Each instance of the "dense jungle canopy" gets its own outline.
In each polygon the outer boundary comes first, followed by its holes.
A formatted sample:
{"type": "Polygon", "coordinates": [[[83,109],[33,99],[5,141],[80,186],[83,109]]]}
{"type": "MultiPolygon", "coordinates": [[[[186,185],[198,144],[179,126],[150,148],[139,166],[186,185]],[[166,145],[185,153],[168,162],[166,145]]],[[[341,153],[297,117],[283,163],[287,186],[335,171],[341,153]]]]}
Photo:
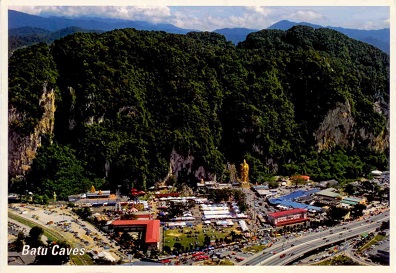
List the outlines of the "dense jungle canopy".
{"type": "Polygon", "coordinates": [[[170,34],[163,32],[122,29],[104,33],[77,33],[55,41],[49,45],[42,43],[14,51],[9,62],[9,103],[23,118],[10,121],[10,130],[22,137],[31,135],[43,116],[45,109],[40,101],[44,86],[55,93],[55,116],[53,133],[41,136],[42,144],[24,181],[41,194],[51,194],[56,191],[62,199],[71,194],[87,190],[91,186],[114,189],[121,184],[126,190],[132,186],[144,189],[165,178],[169,171],[171,153],[182,163],[172,166],[179,181],[194,186],[201,178],[210,179],[216,174],[217,180],[229,180],[229,172],[225,167],[228,162],[238,166],[245,158],[250,166],[250,181],[261,182],[273,174],[290,175],[297,173],[310,175],[314,180],[337,179],[341,181],[367,175],[373,169],[388,169],[389,155],[389,56],[373,46],[352,39],[333,30],[296,26],[286,31],[264,30],[249,34],[245,41],[235,46],[221,35],[208,32],[192,32],[185,35],[170,34]],[[182,162],[191,159],[187,165],[182,162]]]}

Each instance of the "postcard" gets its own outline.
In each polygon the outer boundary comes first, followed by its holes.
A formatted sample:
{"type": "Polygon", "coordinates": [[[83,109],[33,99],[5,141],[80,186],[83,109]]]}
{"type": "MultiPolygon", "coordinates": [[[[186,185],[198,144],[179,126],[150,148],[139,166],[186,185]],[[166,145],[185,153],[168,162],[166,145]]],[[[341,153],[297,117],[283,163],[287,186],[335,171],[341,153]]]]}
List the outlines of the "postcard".
{"type": "Polygon", "coordinates": [[[2,114],[6,114],[7,152],[6,199],[2,200],[7,218],[2,227],[7,228],[7,237],[2,235],[6,272],[59,268],[63,270],[156,270],[156,266],[164,270],[257,270],[257,266],[266,266],[272,270],[310,270],[316,266],[328,270],[350,270],[354,268],[391,272],[391,170],[391,94],[395,86],[391,79],[391,18],[395,10],[391,5],[303,6],[258,3],[235,5],[130,4],[121,6],[105,5],[21,5],[13,2],[2,6],[3,28],[6,32],[2,57],[4,97],[2,114]]]}

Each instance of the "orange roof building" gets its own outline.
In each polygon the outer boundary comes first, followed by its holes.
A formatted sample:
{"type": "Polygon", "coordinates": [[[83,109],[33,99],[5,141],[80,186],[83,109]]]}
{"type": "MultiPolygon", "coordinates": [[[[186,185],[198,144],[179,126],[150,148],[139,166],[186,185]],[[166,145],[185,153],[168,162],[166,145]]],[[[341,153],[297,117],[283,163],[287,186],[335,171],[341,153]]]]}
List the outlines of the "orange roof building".
{"type": "Polygon", "coordinates": [[[291,177],[291,180],[298,180],[300,179],[305,181],[309,181],[310,179],[310,177],[306,175],[295,175],[291,177]]]}
{"type": "Polygon", "coordinates": [[[153,245],[151,246],[157,245],[158,248],[161,240],[160,231],[160,221],[158,220],[116,220],[111,223],[111,226],[115,229],[127,231],[139,231],[145,233],[145,243],[148,245],[153,245]]]}

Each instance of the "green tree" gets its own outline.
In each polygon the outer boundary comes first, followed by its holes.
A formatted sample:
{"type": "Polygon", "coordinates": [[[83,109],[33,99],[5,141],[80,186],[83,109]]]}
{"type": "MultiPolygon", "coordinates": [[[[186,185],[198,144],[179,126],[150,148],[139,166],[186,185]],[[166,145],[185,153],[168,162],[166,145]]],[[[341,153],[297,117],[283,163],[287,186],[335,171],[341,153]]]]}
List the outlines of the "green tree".
{"type": "Polygon", "coordinates": [[[75,155],[75,151],[66,146],[55,143],[51,145],[42,147],[38,150],[38,154],[33,163],[31,171],[27,177],[28,184],[31,185],[31,190],[43,195],[53,196],[54,191],[57,195],[57,198],[61,200],[66,199],[68,195],[86,192],[92,184],[84,170],[84,163],[78,160],[75,155]]]}
{"type": "Polygon", "coordinates": [[[34,128],[38,123],[44,113],[44,109],[39,101],[44,91],[49,91],[54,88],[57,95],[56,82],[58,76],[58,72],[48,46],[44,42],[36,45],[14,52],[9,64],[9,91],[8,93],[10,108],[16,108],[20,111],[20,115],[24,117],[23,119],[15,119],[10,125],[10,131],[14,131],[24,136],[33,132],[34,128]]]}
{"type": "Polygon", "coordinates": [[[42,228],[37,226],[35,226],[31,228],[29,232],[29,237],[26,239],[28,244],[31,246],[29,247],[38,247],[44,245],[42,241],[41,240],[41,236],[42,236],[44,232],[42,228]]]}
{"type": "Polygon", "coordinates": [[[204,246],[206,246],[210,245],[210,240],[211,242],[210,238],[206,233],[204,237],[204,243],[203,241],[204,246]]]}
{"type": "Polygon", "coordinates": [[[70,257],[65,250],[71,248],[70,244],[64,241],[59,241],[61,242],[52,242],[47,246],[48,250],[46,255],[37,255],[34,263],[38,265],[62,265],[66,263],[70,260],[70,257]]]}
{"type": "Polygon", "coordinates": [[[15,251],[20,252],[23,250],[24,242],[25,238],[26,238],[23,232],[19,231],[16,240],[14,241],[15,251]]]}
{"type": "Polygon", "coordinates": [[[363,204],[357,204],[352,208],[351,212],[353,213],[354,217],[359,217],[363,215],[363,211],[367,208],[367,206],[363,204]]]}
{"type": "Polygon", "coordinates": [[[348,195],[354,195],[355,191],[356,191],[356,187],[350,183],[346,185],[344,189],[344,192],[348,195]]]}
{"type": "Polygon", "coordinates": [[[380,230],[385,230],[390,228],[390,221],[388,220],[389,221],[384,221],[381,223],[380,230]]]}
{"type": "Polygon", "coordinates": [[[271,189],[278,188],[279,187],[279,183],[275,181],[272,181],[268,182],[268,187],[271,189]]]}
{"type": "Polygon", "coordinates": [[[344,219],[344,217],[348,212],[348,210],[342,208],[336,207],[331,207],[327,213],[327,218],[332,221],[334,222],[338,222],[344,219]]]}
{"type": "Polygon", "coordinates": [[[165,245],[163,249],[164,252],[168,254],[171,253],[171,249],[170,246],[166,245],[165,245]]]}

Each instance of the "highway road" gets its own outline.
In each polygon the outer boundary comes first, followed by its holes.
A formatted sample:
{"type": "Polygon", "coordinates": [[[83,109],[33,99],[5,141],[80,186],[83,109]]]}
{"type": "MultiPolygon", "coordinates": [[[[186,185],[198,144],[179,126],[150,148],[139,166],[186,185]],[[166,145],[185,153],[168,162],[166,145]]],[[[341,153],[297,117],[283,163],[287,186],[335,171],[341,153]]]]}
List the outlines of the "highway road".
{"type": "Polygon", "coordinates": [[[354,222],[327,229],[323,231],[310,233],[301,237],[291,239],[284,242],[278,242],[271,247],[262,251],[247,259],[238,265],[270,265],[268,266],[285,265],[301,257],[306,253],[320,247],[337,243],[361,234],[373,231],[381,225],[382,221],[387,221],[389,218],[389,211],[374,216],[368,217],[364,220],[354,222]],[[282,258],[279,257],[284,254],[286,255],[282,258]],[[365,222],[368,218],[369,222],[365,222]]]}
{"type": "Polygon", "coordinates": [[[352,249],[348,249],[346,250],[345,251],[345,255],[347,256],[356,262],[363,265],[370,266],[377,266],[378,264],[364,260],[365,259],[356,255],[352,252],[352,249]]]}

